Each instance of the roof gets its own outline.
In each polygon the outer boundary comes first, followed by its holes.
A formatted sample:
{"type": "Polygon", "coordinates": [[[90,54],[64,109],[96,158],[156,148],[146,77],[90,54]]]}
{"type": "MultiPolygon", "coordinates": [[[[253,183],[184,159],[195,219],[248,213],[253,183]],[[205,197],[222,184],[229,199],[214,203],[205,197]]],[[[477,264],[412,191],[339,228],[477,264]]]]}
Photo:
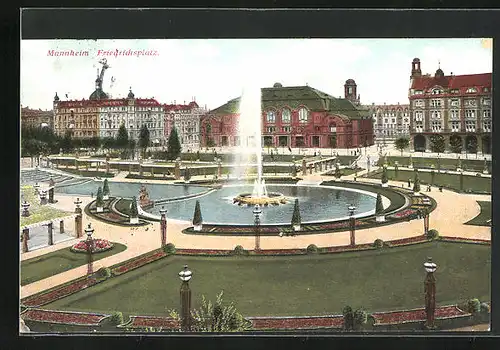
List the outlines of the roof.
{"type": "Polygon", "coordinates": [[[110,97],[101,89],[101,88],[98,88],[90,95],[89,99],[92,100],[97,100],[106,99],[110,97]]]}
{"type": "MultiPolygon", "coordinates": [[[[351,119],[355,119],[368,116],[366,107],[357,107],[347,99],[336,98],[323,92],[308,86],[296,86],[294,87],[283,87],[261,88],[262,98],[262,109],[265,110],[271,108],[279,109],[287,107],[297,109],[301,106],[305,106],[311,111],[330,112],[328,113],[347,117],[351,119]]],[[[209,114],[220,115],[234,114],[239,113],[239,108],[240,96],[229,101],[225,104],[209,112],[209,114]]]]}
{"type": "Polygon", "coordinates": [[[427,76],[415,77],[412,82],[411,89],[418,90],[427,90],[436,86],[440,86],[447,89],[457,89],[464,93],[467,88],[473,87],[482,88],[486,87],[491,88],[492,82],[492,73],[485,73],[481,74],[462,75],[438,77],[427,76]]]}
{"type": "MultiPolygon", "coordinates": [[[[124,98],[122,99],[109,99],[91,100],[87,100],[83,99],[78,101],[78,100],[61,101],[57,104],[59,108],[84,107],[93,107],[116,106],[128,106],[128,100],[124,98]]],[[[142,99],[138,98],[140,99],[135,99],[135,106],[161,106],[159,102],[154,99],[142,99]]]]}
{"type": "Polygon", "coordinates": [[[194,101],[192,101],[188,104],[163,104],[164,109],[168,112],[168,111],[187,110],[193,109],[195,108],[199,108],[199,105],[194,101]]]}

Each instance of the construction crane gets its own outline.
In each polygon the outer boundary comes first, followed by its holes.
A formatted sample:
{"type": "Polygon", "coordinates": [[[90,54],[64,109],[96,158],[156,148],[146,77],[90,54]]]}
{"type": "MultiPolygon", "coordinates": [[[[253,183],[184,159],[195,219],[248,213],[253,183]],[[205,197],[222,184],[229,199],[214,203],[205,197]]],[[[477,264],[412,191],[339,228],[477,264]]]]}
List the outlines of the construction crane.
{"type": "Polygon", "coordinates": [[[106,69],[110,68],[111,66],[107,64],[107,60],[108,59],[104,58],[100,60],[99,63],[102,64],[102,68],[97,80],[98,82],[98,89],[99,87],[102,91],[102,86],[104,74],[106,69]]]}

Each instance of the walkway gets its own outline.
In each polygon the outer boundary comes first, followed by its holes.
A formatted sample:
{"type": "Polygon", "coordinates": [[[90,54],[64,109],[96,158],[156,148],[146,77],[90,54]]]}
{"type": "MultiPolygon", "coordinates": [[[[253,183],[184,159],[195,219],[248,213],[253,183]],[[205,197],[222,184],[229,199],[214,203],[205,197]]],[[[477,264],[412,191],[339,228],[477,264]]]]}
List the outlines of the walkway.
{"type": "MultiPolygon", "coordinates": [[[[441,235],[450,236],[483,239],[491,239],[491,227],[471,226],[462,224],[477,216],[480,212],[480,208],[476,201],[491,201],[491,195],[465,195],[446,190],[440,192],[435,189],[430,195],[437,201],[437,207],[430,217],[430,227],[438,230],[441,235]]],[[[95,269],[105,266],[110,266],[160,247],[160,229],[158,223],[134,229],[115,226],[95,220],[84,215],[83,220],[85,227],[90,221],[95,229],[94,237],[103,238],[124,244],[128,247],[124,252],[94,262],[95,269]]],[[[174,243],[176,247],[200,249],[232,249],[237,245],[241,245],[246,249],[254,249],[255,237],[231,237],[192,235],[182,234],[182,230],[190,226],[191,222],[179,221],[168,219],[167,241],[174,243]]],[[[313,243],[319,247],[349,245],[349,231],[326,234],[317,234],[289,237],[260,237],[261,249],[304,248],[313,243]]],[[[370,243],[379,238],[385,241],[421,235],[423,231],[423,220],[414,220],[413,221],[358,231],[356,239],[357,244],[370,243]]],[[[21,288],[21,298],[25,297],[79,277],[87,273],[85,265],[22,287],[21,288]]],[[[72,245],[77,241],[73,240],[21,255],[22,260],[37,256],[72,245]]],[[[57,195],[58,202],[54,206],[60,208],[74,208],[73,202],[77,196],[67,195],[57,195]]],[[[401,187],[404,182],[389,181],[389,185],[401,187]]],[[[79,196],[85,206],[92,198],[79,196]]],[[[380,183],[378,179],[363,179],[363,182],[380,183]]],[[[318,180],[319,175],[313,174],[309,180],[318,180]]],[[[322,176],[322,180],[330,180],[334,177],[322,176]]]]}

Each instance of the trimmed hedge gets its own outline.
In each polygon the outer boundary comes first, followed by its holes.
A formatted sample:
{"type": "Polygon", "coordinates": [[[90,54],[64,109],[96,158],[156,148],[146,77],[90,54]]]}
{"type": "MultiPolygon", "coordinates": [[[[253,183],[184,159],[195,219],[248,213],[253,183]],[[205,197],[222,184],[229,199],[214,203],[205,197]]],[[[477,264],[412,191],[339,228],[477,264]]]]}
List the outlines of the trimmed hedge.
{"type": "Polygon", "coordinates": [[[428,231],[426,237],[430,240],[434,240],[439,238],[439,233],[436,229],[432,229],[428,231]]]}
{"type": "Polygon", "coordinates": [[[176,248],[174,244],[172,243],[167,243],[163,248],[164,252],[169,255],[175,254],[176,252],[176,248]]]}

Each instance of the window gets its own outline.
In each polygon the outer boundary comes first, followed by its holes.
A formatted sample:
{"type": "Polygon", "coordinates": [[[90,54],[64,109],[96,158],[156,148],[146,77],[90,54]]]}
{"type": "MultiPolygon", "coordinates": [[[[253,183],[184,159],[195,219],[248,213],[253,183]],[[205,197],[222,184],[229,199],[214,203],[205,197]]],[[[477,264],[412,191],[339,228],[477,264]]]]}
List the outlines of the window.
{"type": "Polygon", "coordinates": [[[299,122],[302,123],[307,123],[308,119],[308,113],[307,109],[303,108],[302,107],[299,111],[299,122]]]}
{"type": "Polygon", "coordinates": [[[467,109],[465,112],[466,119],[467,118],[474,118],[476,117],[475,114],[476,111],[471,109],[467,109]]]}
{"type": "Polygon", "coordinates": [[[395,119],[393,118],[391,122],[394,123],[395,123],[395,119]]]}
{"type": "Polygon", "coordinates": [[[432,89],[432,94],[442,94],[442,90],[438,89],[434,89],[433,91],[432,89]]]}
{"type": "Polygon", "coordinates": [[[465,124],[466,132],[475,132],[476,126],[476,122],[474,121],[466,121],[465,124]]]}
{"type": "Polygon", "coordinates": [[[486,132],[491,132],[491,122],[490,120],[486,120],[484,121],[483,122],[483,131],[486,132]]]}
{"type": "Polygon", "coordinates": [[[450,105],[453,106],[459,106],[460,104],[458,99],[453,99],[451,100],[450,101],[450,105]]]}
{"type": "Polygon", "coordinates": [[[415,90],[414,94],[417,95],[423,94],[423,91],[421,90],[415,90]]]}
{"type": "Polygon", "coordinates": [[[459,92],[459,90],[457,89],[454,89],[450,90],[450,93],[454,94],[458,94],[459,92]]]}
{"type": "Polygon", "coordinates": [[[483,92],[489,92],[489,88],[488,87],[484,87],[486,88],[483,88],[483,92]]]}
{"type": "Polygon", "coordinates": [[[476,100],[466,100],[465,103],[465,105],[472,106],[476,106],[476,100]]]}
{"type": "Polygon", "coordinates": [[[421,111],[416,111],[415,114],[415,121],[423,121],[423,112],[421,111]]]}
{"type": "Polygon", "coordinates": [[[491,99],[489,98],[483,98],[482,103],[484,105],[489,105],[487,106],[491,105],[491,99]]]}
{"type": "Polygon", "coordinates": [[[491,110],[484,110],[483,113],[483,118],[488,119],[492,118],[491,117],[491,110]]]}
{"type": "Polygon", "coordinates": [[[291,117],[291,113],[289,109],[283,109],[282,114],[282,123],[290,123],[291,117]]]}
{"type": "Polygon", "coordinates": [[[270,123],[275,123],[275,112],[273,111],[268,111],[267,114],[267,122],[270,123]]]}
{"type": "Polygon", "coordinates": [[[451,110],[450,113],[451,111],[450,118],[453,119],[459,119],[459,111],[457,110],[451,110]]]}
{"type": "Polygon", "coordinates": [[[441,100],[437,100],[437,99],[435,100],[431,100],[431,106],[434,107],[440,107],[441,105],[441,100]]]}
{"type": "Polygon", "coordinates": [[[276,130],[277,129],[273,126],[274,127],[267,127],[267,132],[270,133],[274,133],[276,130]]]}
{"type": "Polygon", "coordinates": [[[472,87],[473,88],[468,88],[466,91],[466,93],[476,93],[477,91],[477,89],[472,87]]]}
{"type": "Polygon", "coordinates": [[[414,127],[416,132],[422,132],[423,130],[423,122],[421,119],[420,121],[416,121],[414,125],[414,127]]]}
{"type": "Polygon", "coordinates": [[[442,125],[440,121],[432,121],[431,124],[431,128],[433,132],[440,132],[442,128],[442,125]]]}
{"type": "Polygon", "coordinates": [[[439,119],[441,118],[441,114],[440,111],[432,111],[431,114],[431,118],[434,119],[439,119]]]}
{"type": "Polygon", "coordinates": [[[384,119],[384,123],[387,124],[388,123],[388,119],[384,119]]]}
{"type": "Polygon", "coordinates": [[[459,132],[460,130],[460,122],[458,121],[453,121],[450,123],[451,131],[454,132],[459,132]]]}
{"type": "Polygon", "coordinates": [[[292,132],[291,131],[291,127],[289,126],[284,126],[283,128],[282,126],[282,131],[288,133],[292,132]]]}

